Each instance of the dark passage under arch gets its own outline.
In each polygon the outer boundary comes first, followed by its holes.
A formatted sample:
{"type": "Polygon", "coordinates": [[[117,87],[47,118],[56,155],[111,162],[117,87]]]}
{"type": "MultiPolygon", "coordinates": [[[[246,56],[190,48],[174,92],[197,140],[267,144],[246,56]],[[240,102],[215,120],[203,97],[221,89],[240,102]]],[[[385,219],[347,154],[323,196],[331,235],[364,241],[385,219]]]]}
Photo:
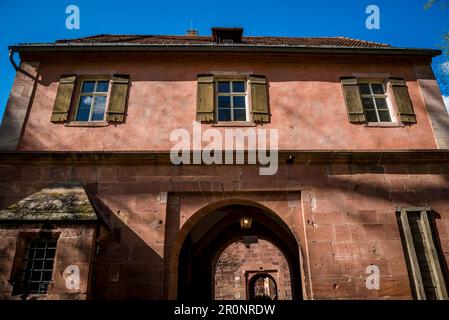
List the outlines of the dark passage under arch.
{"type": "Polygon", "coordinates": [[[269,241],[283,253],[289,265],[291,282],[292,299],[302,299],[300,267],[300,250],[296,240],[288,226],[275,215],[260,208],[247,205],[229,205],[209,213],[194,226],[184,240],[179,257],[178,272],[178,298],[185,301],[204,300],[212,300],[214,296],[214,284],[215,264],[222,251],[232,242],[255,237],[269,241]],[[250,229],[242,228],[241,222],[242,218],[250,218],[252,222],[250,229]]]}
{"type": "Polygon", "coordinates": [[[277,285],[276,281],[270,274],[264,273],[258,273],[251,277],[247,287],[248,294],[249,300],[277,300],[277,285]]]}

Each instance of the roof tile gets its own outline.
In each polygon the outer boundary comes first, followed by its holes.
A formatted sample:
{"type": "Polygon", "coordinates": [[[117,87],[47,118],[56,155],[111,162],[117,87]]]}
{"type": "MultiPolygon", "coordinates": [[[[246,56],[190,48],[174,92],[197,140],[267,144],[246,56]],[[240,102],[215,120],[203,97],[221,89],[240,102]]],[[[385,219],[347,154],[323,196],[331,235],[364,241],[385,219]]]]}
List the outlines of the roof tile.
{"type": "MultiPolygon", "coordinates": [[[[248,36],[242,38],[242,45],[258,45],[262,46],[266,45],[270,46],[274,45],[281,46],[294,46],[317,47],[343,47],[366,48],[385,48],[391,45],[367,41],[343,37],[282,37],[260,36],[248,36]]],[[[182,44],[186,45],[203,44],[214,44],[211,36],[195,36],[163,35],[113,35],[104,34],[73,39],[56,40],[57,44],[71,43],[118,43],[141,44],[159,44],[168,45],[173,44],[178,45],[182,44]]]]}

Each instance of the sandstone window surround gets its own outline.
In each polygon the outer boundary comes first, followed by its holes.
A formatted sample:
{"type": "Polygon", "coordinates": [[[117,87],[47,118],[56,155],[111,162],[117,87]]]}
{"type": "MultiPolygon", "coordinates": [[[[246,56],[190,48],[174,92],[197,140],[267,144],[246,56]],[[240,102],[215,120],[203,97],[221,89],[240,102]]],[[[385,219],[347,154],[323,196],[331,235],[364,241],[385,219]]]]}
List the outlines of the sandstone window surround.
{"type": "Polygon", "coordinates": [[[398,216],[398,221],[408,269],[412,291],[415,299],[422,300],[448,300],[447,288],[443,274],[440,253],[436,245],[435,228],[432,220],[430,216],[431,208],[397,208],[398,216]]]}
{"type": "Polygon", "coordinates": [[[360,123],[369,126],[389,127],[409,125],[417,123],[416,116],[414,112],[412,102],[409,95],[405,80],[401,78],[373,79],[368,78],[346,77],[342,77],[341,81],[349,122],[354,123],[360,123]]]}
{"type": "Polygon", "coordinates": [[[217,74],[197,75],[197,101],[196,120],[200,122],[226,126],[248,126],[270,122],[268,91],[267,77],[259,75],[223,74],[217,74]]]}
{"type": "Polygon", "coordinates": [[[60,79],[52,114],[51,121],[55,123],[65,123],[69,126],[102,126],[111,123],[120,123],[125,121],[130,81],[129,76],[121,74],[107,75],[75,75],[62,75],[60,79]]]}

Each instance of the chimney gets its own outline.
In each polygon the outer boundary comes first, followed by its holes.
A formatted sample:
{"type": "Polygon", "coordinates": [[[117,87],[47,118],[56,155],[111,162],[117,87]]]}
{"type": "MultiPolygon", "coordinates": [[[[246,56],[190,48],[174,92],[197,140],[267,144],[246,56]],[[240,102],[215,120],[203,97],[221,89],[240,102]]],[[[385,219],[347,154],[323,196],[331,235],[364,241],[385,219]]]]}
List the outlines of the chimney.
{"type": "Polygon", "coordinates": [[[194,29],[189,29],[186,31],[186,35],[189,36],[198,36],[198,30],[194,29]]]}

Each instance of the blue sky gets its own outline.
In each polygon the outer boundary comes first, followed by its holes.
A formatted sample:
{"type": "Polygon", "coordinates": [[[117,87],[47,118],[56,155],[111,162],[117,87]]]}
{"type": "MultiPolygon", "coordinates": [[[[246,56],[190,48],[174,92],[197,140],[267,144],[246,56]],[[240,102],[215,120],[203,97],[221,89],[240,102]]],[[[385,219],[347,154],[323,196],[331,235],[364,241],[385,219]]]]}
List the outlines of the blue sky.
{"type": "MultiPolygon", "coordinates": [[[[449,29],[449,8],[444,10],[439,5],[427,11],[422,8],[427,0],[362,0],[268,1],[262,0],[230,1],[143,1],[130,0],[110,1],[78,0],[66,1],[57,0],[53,1],[23,1],[0,0],[0,119],[3,113],[15,73],[8,59],[7,45],[28,42],[49,42],[63,38],[72,38],[103,33],[142,34],[184,34],[192,20],[194,28],[199,30],[201,35],[209,35],[211,26],[244,26],[244,35],[301,36],[344,36],[388,43],[397,46],[435,48],[441,41],[443,33],[449,29]],[[371,4],[380,7],[381,19],[380,30],[369,30],[365,27],[366,7],[371,4]],[[65,28],[66,7],[73,4],[80,8],[81,22],[79,30],[69,30],[65,28]]],[[[434,67],[448,60],[446,56],[434,60],[434,67]]],[[[449,96],[449,89],[444,87],[444,94],[449,96]]]]}

